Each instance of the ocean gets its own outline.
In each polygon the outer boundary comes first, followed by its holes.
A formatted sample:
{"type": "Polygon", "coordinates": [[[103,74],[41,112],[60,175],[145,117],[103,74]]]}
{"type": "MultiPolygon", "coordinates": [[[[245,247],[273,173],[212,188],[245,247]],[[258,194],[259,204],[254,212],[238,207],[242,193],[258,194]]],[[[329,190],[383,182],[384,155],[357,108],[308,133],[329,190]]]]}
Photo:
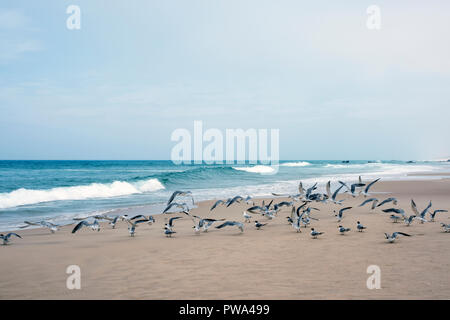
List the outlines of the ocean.
{"type": "MultiPolygon", "coordinates": [[[[25,221],[39,221],[45,219],[55,223],[70,222],[73,217],[83,217],[95,213],[129,213],[156,214],[161,212],[170,194],[176,190],[192,190],[195,200],[222,199],[236,195],[260,197],[269,196],[271,192],[284,193],[295,193],[300,179],[307,187],[317,181],[323,186],[326,181],[331,180],[355,181],[360,174],[365,180],[380,177],[384,180],[411,179],[424,178],[407,175],[416,172],[450,172],[450,162],[418,161],[411,163],[400,161],[369,161],[365,160],[348,162],[319,160],[315,161],[280,161],[276,174],[268,175],[272,169],[263,165],[176,165],[169,161],[0,161],[0,231],[14,230],[25,221]]],[[[440,177],[435,175],[426,179],[440,177]]]]}

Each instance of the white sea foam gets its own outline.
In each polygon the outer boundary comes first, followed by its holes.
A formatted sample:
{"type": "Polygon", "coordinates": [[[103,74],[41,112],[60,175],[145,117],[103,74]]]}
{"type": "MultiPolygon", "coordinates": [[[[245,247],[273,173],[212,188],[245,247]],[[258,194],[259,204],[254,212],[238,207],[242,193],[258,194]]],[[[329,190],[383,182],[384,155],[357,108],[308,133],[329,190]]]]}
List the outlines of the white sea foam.
{"type": "Polygon", "coordinates": [[[148,180],[132,183],[121,181],[117,181],[107,184],[95,183],[88,185],[81,186],[63,187],[54,188],[46,190],[35,190],[22,188],[8,193],[0,193],[0,209],[10,208],[24,205],[28,205],[51,201],[70,200],[80,200],[98,198],[107,198],[156,191],[165,188],[158,179],[148,179],[148,180]]]}
{"type": "Polygon", "coordinates": [[[297,162],[289,162],[280,164],[280,166],[293,167],[300,167],[307,166],[311,165],[311,163],[304,161],[301,161],[297,162]]]}
{"type": "Polygon", "coordinates": [[[276,170],[274,168],[270,166],[260,165],[254,165],[256,166],[248,167],[231,167],[236,170],[248,172],[253,173],[272,173],[276,170]]]}

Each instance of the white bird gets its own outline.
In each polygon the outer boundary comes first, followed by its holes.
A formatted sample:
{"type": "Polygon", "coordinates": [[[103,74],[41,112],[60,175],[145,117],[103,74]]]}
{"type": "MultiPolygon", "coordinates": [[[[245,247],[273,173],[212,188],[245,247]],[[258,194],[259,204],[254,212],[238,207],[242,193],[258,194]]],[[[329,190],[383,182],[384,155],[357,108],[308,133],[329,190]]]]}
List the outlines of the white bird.
{"type": "Polygon", "coordinates": [[[313,239],[317,239],[318,236],[323,234],[325,232],[319,232],[314,230],[316,229],[312,228],[311,227],[311,231],[310,233],[313,239]]]}
{"type": "Polygon", "coordinates": [[[164,228],[164,233],[166,236],[167,237],[173,237],[171,236],[175,233],[177,233],[171,229],[167,228],[164,228]]]}
{"type": "Polygon", "coordinates": [[[450,224],[441,223],[441,225],[444,229],[444,232],[450,232],[450,224]]]}
{"type": "Polygon", "coordinates": [[[34,223],[35,222],[24,221],[25,224],[28,224],[24,226],[20,226],[21,230],[22,228],[26,228],[30,226],[39,226],[47,228],[52,232],[50,233],[54,233],[59,230],[60,225],[55,224],[45,221],[41,221],[34,223]]]}
{"type": "Polygon", "coordinates": [[[363,232],[364,228],[365,229],[367,228],[361,224],[360,221],[357,221],[357,228],[358,232],[363,232]]]}
{"type": "Polygon", "coordinates": [[[345,233],[350,231],[351,230],[350,228],[346,228],[341,225],[340,226],[339,224],[338,229],[341,235],[344,235],[345,233]]]}
{"type": "Polygon", "coordinates": [[[168,200],[167,205],[171,205],[169,204],[178,196],[190,196],[192,200],[192,204],[195,205],[194,199],[191,191],[175,191],[168,200]]]}
{"type": "Polygon", "coordinates": [[[389,243],[392,243],[397,239],[398,235],[408,236],[412,236],[411,235],[401,232],[395,232],[391,235],[387,233],[385,233],[385,237],[389,243]]]}
{"type": "Polygon", "coordinates": [[[227,226],[234,226],[238,227],[238,228],[242,233],[244,230],[244,225],[242,223],[234,221],[227,221],[216,227],[214,228],[220,229],[227,226]]]}
{"type": "Polygon", "coordinates": [[[268,223],[261,223],[255,220],[255,225],[256,229],[260,230],[261,228],[262,227],[266,225],[268,223]]]}
{"type": "Polygon", "coordinates": [[[251,216],[246,212],[248,211],[243,211],[243,216],[245,220],[245,222],[249,223],[251,218],[251,216]]]}
{"type": "Polygon", "coordinates": [[[341,209],[340,209],[338,214],[336,214],[334,215],[338,218],[338,222],[339,222],[343,219],[343,215],[344,211],[351,209],[353,207],[346,207],[341,209]]]}
{"type": "Polygon", "coordinates": [[[0,239],[4,240],[3,241],[3,245],[7,245],[8,244],[10,240],[9,240],[12,235],[13,237],[13,235],[19,238],[23,238],[21,236],[13,232],[11,232],[5,235],[3,234],[0,234],[0,239]]]}
{"type": "Polygon", "coordinates": [[[371,199],[368,199],[363,202],[358,206],[361,207],[370,202],[372,202],[372,205],[371,210],[375,209],[376,206],[377,208],[378,199],[374,198],[369,198],[371,199]]]}
{"type": "Polygon", "coordinates": [[[430,211],[431,221],[434,221],[435,217],[436,214],[442,212],[448,212],[448,210],[444,210],[438,209],[439,210],[434,210],[432,214],[430,211]]]}
{"type": "Polygon", "coordinates": [[[134,237],[135,233],[135,230],[138,224],[150,221],[147,219],[140,219],[142,220],[131,221],[127,221],[128,225],[129,223],[128,230],[131,237],[134,237]]]}
{"type": "Polygon", "coordinates": [[[100,231],[100,226],[96,218],[93,223],[88,223],[88,222],[84,220],[80,222],[76,225],[72,231],[72,233],[76,233],[79,230],[84,226],[89,227],[94,231],[100,231]]]}
{"type": "Polygon", "coordinates": [[[375,180],[368,184],[365,189],[362,193],[364,196],[365,197],[367,197],[369,194],[369,190],[375,183],[381,179],[382,178],[379,178],[375,180]]]}
{"type": "Polygon", "coordinates": [[[396,198],[392,197],[388,198],[384,200],[376,206],[379,207],[387,203],[392,202],[393,202],[394,205],[397,205],[398,201],[396,198]]]}

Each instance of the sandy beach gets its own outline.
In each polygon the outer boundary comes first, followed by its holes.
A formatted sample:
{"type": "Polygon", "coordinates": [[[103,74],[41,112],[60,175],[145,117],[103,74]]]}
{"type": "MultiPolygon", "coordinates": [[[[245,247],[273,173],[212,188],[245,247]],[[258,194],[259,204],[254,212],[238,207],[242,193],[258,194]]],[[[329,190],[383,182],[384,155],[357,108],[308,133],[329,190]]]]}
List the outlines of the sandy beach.
{"type": "MultiPolygon", "coordinates": [[[[140,225],[134,238],[130,237],[123,221],[113,231],[105,222],[99,233],[86,228],[75,234],[70,233],[73,226],[66,227],[54,234],[45,229],[19,230],[22,239],[13,238],[10,245],[0,247],[0,299],[450,299],[450,256],[448,249],[450,234],[443,232],[439,222],[450,223],[449,213],[438,214],[435,222],[421,224],[416,221],[408,227],[403,223],[394,224],[389,219],[389,214],[377,210],[371,211],[369,206],[357,207],[363,200],[362,196],[354,199],[347,195],[339,195],[340,199],[345,198],[344,206],[354,206],[346,214],[341,224],[352,229],[347,235],[339,235],[332,204],[313,203],[319,210],[312,215],[321,221],[313,221],[312,226],[326,234],[313,240],[308,227],[297,234],[284,218],[290,214],[290,208],[283,208],[276,217],[260,230],[256,230],[253,223],[247,223],[242,234],[235,228],[211,229],[206,233],[194,234],[191,220],[187,218],[175,222],[176,235],[172,238],[166,238],[163,233],[164,215],[155,215],[156,222],[152,225],[140,225]],[[66,289],[66,267],[77,264],[81,269],[81,290],[66,289]],[[381,289],[369,290],[365,284],[370,275],[366,272],[368,265],[378,265],[381,270],[381,289]],[[407,232],[413,237],[403,237],[391,245],[384,238],[384,232],[407,232]],[[359,219],[368,229],[362,233],[356,232],[356,223],[359,219]]],[[[421,211],[432,200],[434,209],[450,209],[450,179],[380,182],[373,186],[373,195],[381,199],[393,196],[399,198],[399,206],[411,215],[410,202],[412,197],[421,211]]],[[[242,213],[249,205],[235,204],[228,208],[222,206],[210,213],[209,209],[214,201],[204,201],[191,213],[199,216],[243,221],[242,213]]],[[[258,215],[253,216],[261,222],[267,220],[258,215]]]]}

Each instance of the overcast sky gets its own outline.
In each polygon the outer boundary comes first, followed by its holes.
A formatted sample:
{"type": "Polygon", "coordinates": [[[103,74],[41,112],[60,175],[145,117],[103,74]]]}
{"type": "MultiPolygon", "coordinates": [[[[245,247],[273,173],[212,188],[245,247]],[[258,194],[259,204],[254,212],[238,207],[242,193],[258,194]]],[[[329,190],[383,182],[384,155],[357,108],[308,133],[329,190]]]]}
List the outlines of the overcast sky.
{"type": "Polygon", "coordinates": [[[174,142],[170,141],[171,132],[178,128],[193,129],[193,120],[202,120],[205,128],[280,128],[280,158],[286,159],[430,159],[450,156],[450,1],[347,1],[343,4],[337,1],[193,0],[112,1],[108,0],[35,1],[3,0],[0,4],[0,159],[169,159],[174,142]],[[66,9],[72,3],[81,7],[81,30],[68,30],[66,9]],[[369,30],[366,25],[368,5],[377,4],[381,10],[381,30],[369,30]]]}

